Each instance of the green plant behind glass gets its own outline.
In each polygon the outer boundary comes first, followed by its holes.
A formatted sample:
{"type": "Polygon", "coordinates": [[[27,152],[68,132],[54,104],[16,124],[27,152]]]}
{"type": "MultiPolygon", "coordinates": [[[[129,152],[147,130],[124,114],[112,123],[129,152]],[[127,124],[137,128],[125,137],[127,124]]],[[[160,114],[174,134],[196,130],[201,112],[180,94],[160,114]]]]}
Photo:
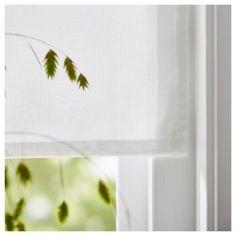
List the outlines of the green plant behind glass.
{"type": "MultiPolygon", "coordinates": [[[[5,218],[6,226],[6,230],[11,231],[34,230],[115,230],[115,217],[116,211],[115,207],[116,201],[115,197],[116,193],[115,183],[113,179],[109,179],[103,174],[95,177],[91,171],[91,163],[83,158],[73,158],[63,161],[64,189],[61,188],[60,177],[58,173],[58,162],[60,158],[32,158],[34,159],[14,160],[7,160],[5,169],[6,211],[5,218]],[[51,214],[39,223],[35,223],[27,214],[26,208],[30,206],[32,199],[42,196],[49,201],[52,208],[51,214]],[[24,168],[20,167],[24,164],[24,168]]],[[[97,173],[101,173],[99,169],[97,173]]]]}

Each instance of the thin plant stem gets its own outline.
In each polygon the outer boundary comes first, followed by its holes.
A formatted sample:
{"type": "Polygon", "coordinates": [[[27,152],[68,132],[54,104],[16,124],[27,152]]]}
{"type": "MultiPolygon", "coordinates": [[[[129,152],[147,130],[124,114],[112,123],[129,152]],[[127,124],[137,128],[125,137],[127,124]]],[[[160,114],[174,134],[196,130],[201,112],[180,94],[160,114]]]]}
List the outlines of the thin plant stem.
{"type": "MultiPolygon", "coordinates": [[[[5,36],[16,37],[22,38],[26,40],[33,40],[42,44],[50,48],[56,49],[55,50],[60,53],[66,57],[70,58],[66,52],[65,54],[65,52],[54,45],[48,42],[37,37],[36,37],[29,35],[23,34],[12,32],[7,32],[6,31],[5,36]]],[[[31,44],[27,41],[28,45],[36,58],[36,59],[39,64],[41,68],[42,66],[42,65],[36,53],[31,44]]],[[[80,71],[77,66],[77,69],[80,75],[80,71]]],[[[7,72],[7,68],[5,64],[5,69],[7,72]]]]}
{"type": "Polygon", "coordinates": [[[7,36],[22,37],[20,38],[30,39],[41,43],[52,48],[53,48],[61,53],[66,57],[68,57],[67,54],[60,49],[53,45],[54,44],[48,43],[48,42],[36,37],[28,35],[18,33],[6,32],[5,35],[7,36]]]}
{"type": "Polygon", "coordinates": [[[31,44],[28,42],[27,43],[28,45],[36,59],[40,67],[42,68],[42,65],[39,58],[31,44]]]}
{"type": "Polygon", "coordinates": [[[65,201],[65,191],[64,176],[63,167],[61,158],[59,158],[59,168],[60,182],[62,190],[63,198],[65,201]]]}

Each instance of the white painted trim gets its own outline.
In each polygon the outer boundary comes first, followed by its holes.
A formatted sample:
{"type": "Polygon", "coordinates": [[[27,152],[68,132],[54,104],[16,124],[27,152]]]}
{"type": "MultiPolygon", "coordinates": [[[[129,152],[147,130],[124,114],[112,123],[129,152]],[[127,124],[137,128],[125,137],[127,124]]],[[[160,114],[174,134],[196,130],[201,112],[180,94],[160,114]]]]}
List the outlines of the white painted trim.
{"type": "Polygon", "coordinates": [[[215,13],[214,6],[197,6],[197,15],[196,50],[197,54],[196,61],[196,192],[197,196],[196,203],[196,211],[197,215],[196,220],[197,230],[217,230],[217,189],[217,176],[216,141],[217,137],[216,116],[216,84],[215,61],[216,60],[215,43],[216,38],[215,35],[215,13]]]}
{"type": "Polygon", "coordinates": [[[118,216],[117,223],[117,231],[145,231],[149,230],[149,220],[150,214],[148,209],[149,207],[149,201],[148,190],[149,188],[148,163],[149,158],[125,157],[118,157],[118,176],[117,180],[118,186],[119,196],[117,199],[118,216]]]}
{"type": "Polygon", "coordinates": [[[196,169],[196,230],[206,230],[207,228],[206,221],[207,223],[207,203],[206,199],[207,195],[206,178],[207,173],[206,171],[207,149],[207,145],[206,147],[207,139],[206,128],[207,124],[206,115],[207,108],[206,107],[206,69],[206,40],[205,36],[206,28],[206,6],[197,6],[196,13],[196,106],[196,169]]]}
{"type": "Polygon", "coordinates": [[[196,185],[197,199],[196,203],[197,221],[196,219],[197,230],[228,230],[231,228],[230,223],[230,204],[222,196],[224,193],[226,197],[230,202],[230,187],[224,187],[230,185],[230,123],[230,104],[225,103],[230,101],[230,45],[230,6],[198,6],[197,11],[196,52],[197,50],[196,79],[196,173],[196,185]],[[227,169],[227,178],[222,174],[227,169]],[[225,135],[222,139],[222,131],[225,135]],[[225,125],[226,129],[222,129],[225,125]]]}
{"type": "Polygon", "coordinates": [[[152,187],[152,204],[150,204],[152,207],[152,222],[150,223],[153,231],[192,231],[196,229],[195,220],[195,201],[194,168],[193,161],[194,157],[189,156],[185,156],[177,158],[173,156],[169,156],[168,158],[152,158],[152,176],[153,180],[152,187]]]}
{"type": "Polygon", "coordinates": [[[153,199],[153,162],[153,158],[151,157],[149,157],[147,161],[148,162],[147,167],[147,171],[148,179],[147,177],[148,194],[148,231],[153,231],[153,199]]]}

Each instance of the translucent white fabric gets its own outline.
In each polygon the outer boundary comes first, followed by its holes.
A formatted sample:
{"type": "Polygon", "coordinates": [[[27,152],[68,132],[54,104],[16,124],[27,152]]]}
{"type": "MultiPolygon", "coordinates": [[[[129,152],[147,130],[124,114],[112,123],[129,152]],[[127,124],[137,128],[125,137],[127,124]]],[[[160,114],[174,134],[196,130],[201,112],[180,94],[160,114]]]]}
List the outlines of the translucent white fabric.
{"type": "Polygon", "coordinates": [[[194,113],[195,109],[194,104],[195,66],[195,35],[194,6],[158,6],[158,13],[157,25],[158,33],[158,65],[159,69],[158,78],[158,87],[157,136],[158,144],[161,150],[167,150],[171,152],[176,151],[189,151],[193,145],[191,142],[194,130],[194,113]]]}
{"type": "Polygon", "coordinates": [[[79,90],[77,85],[70,82],[63,68],[64,55],[57,51],[60,60],[56,77],[51,80],[47,79],[43,69],[37,61],[28,44],[29,42],[43,65],[44,56],[50,47],[31,39],[6,35],[6,144],[8,155],[40,155],[50,148],[47,143],[64,141],[78,145],[81,152],[89,153],[90,145],[93,154],[103,149],[102,154],[123,153],[127,152],[132,154],[155,153],[161,151],[176,151],[186,149],[189,129],[189,97],[194,95],[190,91],[189,80],[193,81],[191,65],[192,61],[192,49],[189,43],[192,35],[190,18],[191,14],[190,7],[148,6],[6,6],[6,33],[16,33],[36,37],[54,45],[72,58],[77,65],[79,71],[86,75],[90,85],[88,90],[79,90]],[[34,148],[30,143],[46,145],[46,149],[34,148]]]}

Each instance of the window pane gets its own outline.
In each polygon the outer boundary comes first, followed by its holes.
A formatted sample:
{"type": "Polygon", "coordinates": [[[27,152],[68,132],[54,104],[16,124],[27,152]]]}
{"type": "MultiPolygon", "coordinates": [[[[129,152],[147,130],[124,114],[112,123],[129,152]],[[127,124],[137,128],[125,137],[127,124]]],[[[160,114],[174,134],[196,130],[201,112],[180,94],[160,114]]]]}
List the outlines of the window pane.
{"type": "MultiPolygon", "coordinates": [[[[23,222],[27,230],[31,231],[36,230],[94,230],[107,230],[112,231],[116,229],[116,169],[117,167],[116,158],[110,157],[97,157],[96,159],[74,158],[65,158],[61,159],[57,158],[10,159],[6,161],[7,174],[9,185],[6,192],[6,213],[13,217],[16,215],[16,209],[20,199],[24,199],[25,204],[17,217],[13,221],[16,230],[16,226],[18,222],[23,222]],[[68,216],[62,216],[61,223],[58,216],[59,212],[59,207],[64,201],[67,206],[68,212],[68,216]],[[27,170],[31,173],[31,179],[27,177],[27,170]]],[[[61,213],[65,210],[65,204],[64,207],[61,213]]]]}

